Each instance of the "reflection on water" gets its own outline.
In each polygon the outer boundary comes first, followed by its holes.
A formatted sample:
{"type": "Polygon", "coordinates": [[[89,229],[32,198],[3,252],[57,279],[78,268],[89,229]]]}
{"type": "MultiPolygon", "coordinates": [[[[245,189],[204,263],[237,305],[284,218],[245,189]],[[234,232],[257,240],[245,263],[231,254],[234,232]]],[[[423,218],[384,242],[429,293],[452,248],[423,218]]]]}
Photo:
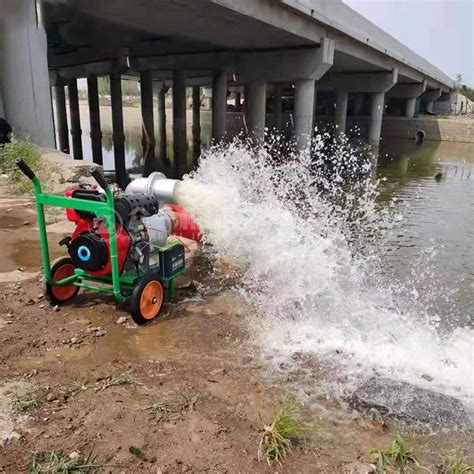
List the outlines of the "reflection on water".
{"type": "Polygon", "coordinates": [[[381,150],[381,157],[378,164],[378,176],[383,179],[380,198],[382,202],[396,201],[396,206],[402,210],[403,218],[395,224],[394,238],[390,244],[387,272],[396,277],[409,278],[421,288],[429,289],[426,304],[436,303],[438,309],[446,303],[442,313],[449,315],[450,323],[472,325],[472,315],[474,288],[474,144],[438,142],[425,142],[421,147],[410,141],[399,140],[386,142],[381,150]],[[453,305],[450,296],[453,291],[457,293],[455,300],[457,304],[453,305]],[[406,268],[412,268],[412,275],[406,275],[406,268]],[[419,260],[420,268],[416,265],[419,260]]]}

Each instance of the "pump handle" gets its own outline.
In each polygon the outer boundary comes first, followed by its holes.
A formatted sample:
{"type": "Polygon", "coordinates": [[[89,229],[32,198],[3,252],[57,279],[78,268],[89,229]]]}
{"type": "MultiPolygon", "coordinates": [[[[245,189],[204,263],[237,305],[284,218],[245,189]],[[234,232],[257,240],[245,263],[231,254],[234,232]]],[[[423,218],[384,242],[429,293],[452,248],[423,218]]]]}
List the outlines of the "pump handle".
{"type": "Polygon", "coordinates": [[[101,187],[102,187],[105,191],[108,185],[101,171],[97,168],[95,168],[91,173],[92,176],[101,187]]]}
{"type": "Polygon", "coordinates": [[[15,159],[15,163],[26,176],[31,180],[33,180],[36,176],[35,174],[25,161],[19,158],[15,159]]]}

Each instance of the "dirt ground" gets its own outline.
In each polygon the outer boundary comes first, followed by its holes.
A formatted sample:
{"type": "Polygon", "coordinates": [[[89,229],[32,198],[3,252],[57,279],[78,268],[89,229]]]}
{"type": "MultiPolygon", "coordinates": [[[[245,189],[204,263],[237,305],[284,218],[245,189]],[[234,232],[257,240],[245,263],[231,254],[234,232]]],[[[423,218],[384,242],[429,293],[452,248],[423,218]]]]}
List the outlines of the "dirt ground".
{"type": "MultiPolygon", "coordinates": [[[[0,420],[0,473],[29,472],[34,453],[54,451],[72,457],[93,451],[98,460],[107,460],[104,472],[149,473],[209,472],[216,473],[344,473],[345,462],[368,461],[368,449],[387,447],[401,426],[388,419],[384,428],[378,423],[363,422],[364,417],[351,413],[344,417],[336,416],[342,408],[331,399],[319,400],[325,411],[304,407],[304,418],[316,427],[304,446],[296,448],[281,466],[257,460],[257,452],[263,421],[269,422],[288,393],[288,387],[267,377],[269,368],[249,341],[245,320],[252,311],[232,289],[233,280],[226,271],[211,272],[205,260],[200,257],[178,291],[176,302],[167,304],[160,320],[139,328],[132,322],[126,307],[117,307],[110,298],[83,291],[72,305],[55,310],[42,297],[39,245],[32,201],[16,199],[0,199],[0,420]],[[192,279],[200,284],[186,284],[192,279]]],[[[472,438],[469,434],[417,430],[404,426],[408,444],[416,451],[422,464],[434,471],[441,454],[453,448],[472,449],[472,438]]],[[[62,221],[50,226],[50,243],[54,257],[62,253],[56,244],[68,229],[62,221]]]]}

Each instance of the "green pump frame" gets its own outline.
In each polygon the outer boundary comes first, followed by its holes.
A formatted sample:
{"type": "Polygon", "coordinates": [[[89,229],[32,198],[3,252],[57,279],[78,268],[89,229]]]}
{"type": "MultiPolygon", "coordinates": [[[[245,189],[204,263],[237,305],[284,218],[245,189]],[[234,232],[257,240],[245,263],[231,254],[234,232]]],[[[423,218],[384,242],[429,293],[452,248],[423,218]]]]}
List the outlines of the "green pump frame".
{"type": "MultiPolygon", "coordinates": [[[[23,161],[17,159],[17,164],[26,176],[30,178],[33,184],[36,201],[36,206],[40,239],[41,254],[45,281],[52,286],[64,286],[72,283],[75,286],[107,294],[112,294],[118,302],[126,302],[130,297],[134,287],[136,279],[148,272],[120,276],[116,236],[116,223],[113,193],[100,172],[94,172],[93,176],[105,191],[106,201],[102,202],[91,201],[43,193],[39,179],[23,161]],[[58,281],[54,281],[51,274],[50,258],[44,211],[44,206],[49,206],[91,212],[104,219],[104,225],[109,235],[111,270],[111,277],[96,277],[88,274],[81,269],[76,269],[73,275],[58,281]],[[85,282],[99,283],[106,286],[99,286],[85,282]]],[[[171,300],[175,297],[175,290],[174,279],[185,271],[183,270],[169,278],[156,277],[162,281],[168,282],[168,293],[171,300]]]]}

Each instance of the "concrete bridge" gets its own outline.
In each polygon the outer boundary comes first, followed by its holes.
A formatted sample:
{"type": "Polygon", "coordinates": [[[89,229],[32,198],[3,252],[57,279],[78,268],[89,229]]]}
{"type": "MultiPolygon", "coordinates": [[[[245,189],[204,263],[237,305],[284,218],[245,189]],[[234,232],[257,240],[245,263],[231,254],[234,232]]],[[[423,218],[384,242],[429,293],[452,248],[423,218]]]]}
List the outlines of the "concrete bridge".
{"type": "MultiPolygon", "coordinates": [[[[0,116],[4,115],[21,135],[29,135],[40,145],[55,147],[51,92],[54,98],[58,148],[68,152],[70,148],[68,133],[70,127],[74,157],[82,158],[81,130],[77,85],[77,78],[87,78],[91,127],[91,137],[94,161],[101,163],[101,136],[97,77],[110,76],[116,174],[122,184],[126,181],[122,108],[121,75],[140,76],[145,149],[151,164],[155,155],[154,94],[158,95],[158,122],[159,155],[163,153],[165,109],[163,104],[166,85],[173,86],[173,141],[175,162],[178,174],[186,172],[186,87],[193,87],[193,97],[200,97],[200,87],[212,87],[212,136],[219,141],[226,132],[226,109],[228,90],[233,92],[239,107],[244,96],[245,120],[248,132],[257,140],[262,139],[267,117],[267,101],[272,103],[273,123],[277,129],[282,129],[282,96],[292,96],[295,139],[300,147],[305,147],[317,117],[318,99],[328,93],[335,105],[334,121],[343,132],[349,108],[352,116],[369,115],[368,141],[378,144],[384,112],[391,102],[401,104],[405,117],[413,117],[420,99],[427,111],[432,110],[433,102],[454,88],[452,79],[339,0],[134,0],[4,0],[0,10],[0,116]],[[65,86],[69,97],[69,125],[66,112],[65,86]]],[[[199,147],[200,101],[195,99],[193,119],[195,145],[199,147]]]]}

